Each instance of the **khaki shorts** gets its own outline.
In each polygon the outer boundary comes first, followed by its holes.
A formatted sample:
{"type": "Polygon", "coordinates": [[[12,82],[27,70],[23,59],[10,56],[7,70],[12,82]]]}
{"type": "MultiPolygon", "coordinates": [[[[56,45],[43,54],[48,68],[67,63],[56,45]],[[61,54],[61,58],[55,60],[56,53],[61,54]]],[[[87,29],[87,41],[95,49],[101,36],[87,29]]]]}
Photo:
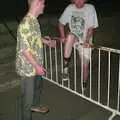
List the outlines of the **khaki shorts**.
{"type": "Polygon", "coordinates": [[[76,42],[75,45],[75,47],[78,52],[80,57],[85,59],[90,60],[91,56],[91,53],[92,49],[91,48],[87,48],[83,47],[84,46],[79,43],[81,42],[76,42]]]}
{"type": "Polygon", "coordinates": [[[79,54],[79,55],[81,58],[82,60],[82,57],[87,60],[90,60],[91,56],[91,54],[92,48],[87,48],[83,47],[82,43],[83,45],[83,41],[79,40],[79,38],[75,33],[69,32],[69,34],[71,34],[75,36],[75,41],[76,41],[74,45],[75,45],[75,47],[77,50],[79,54]]]}

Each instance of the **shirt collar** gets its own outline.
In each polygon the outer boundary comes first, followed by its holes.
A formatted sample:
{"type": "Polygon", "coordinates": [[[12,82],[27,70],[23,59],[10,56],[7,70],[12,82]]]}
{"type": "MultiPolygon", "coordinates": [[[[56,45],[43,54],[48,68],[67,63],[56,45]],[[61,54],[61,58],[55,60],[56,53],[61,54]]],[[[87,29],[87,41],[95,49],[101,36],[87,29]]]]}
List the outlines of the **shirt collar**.
{"type": "Polygon", "coordinates": [[[36,17],[32,14],[29,12],[28,11],[28,16],[29,16],[34,19],[36,20],[36,17]]]}

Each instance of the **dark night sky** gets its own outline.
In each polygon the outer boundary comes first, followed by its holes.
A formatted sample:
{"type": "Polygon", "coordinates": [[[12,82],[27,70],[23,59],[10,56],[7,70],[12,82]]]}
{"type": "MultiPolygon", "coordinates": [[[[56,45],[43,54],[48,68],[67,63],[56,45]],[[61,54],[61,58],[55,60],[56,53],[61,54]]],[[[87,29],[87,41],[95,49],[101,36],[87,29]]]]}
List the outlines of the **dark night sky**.
{"type": "MultiPolygon", "coordinates": [[[[27,9],[27,0],[7,0],[7,2],[3,0],[0,5],[0,14],[1,14],[0,18],[2,19],[4,17],[11,17],[11,18],[13,17],[20,16],[20,14],[23,15],[27,9]]],[[[107,0],[89,0],[89,2],[95,5],[95,7],[99,12],[103,10],[103,13],[107,11],[110,15],[111,11],[112,13],[115,12],[120,12],[119,7],[119,0],[111,0],[113,1],[107,0]]],[[[57,14],[61,13],[68,4],[69,2],[70,4],[70,0],[46,0],[46,6],[45,13],[48,14],[57,14]]]]}

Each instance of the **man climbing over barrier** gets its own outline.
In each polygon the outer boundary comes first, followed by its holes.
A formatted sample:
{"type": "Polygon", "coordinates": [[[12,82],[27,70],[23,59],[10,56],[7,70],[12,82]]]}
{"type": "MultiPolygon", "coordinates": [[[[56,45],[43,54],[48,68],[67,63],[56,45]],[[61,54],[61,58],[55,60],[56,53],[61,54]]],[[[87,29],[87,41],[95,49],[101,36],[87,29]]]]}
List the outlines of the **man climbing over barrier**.
{"type": "Polygon", "coordinates": [[[64,79],[68,76],[68,72],[69,64],[70,59],[73,45],[76,43],[78,43],[78,45],[77,49],[79,53],[80,58],[83,58],[83,63],[81,59],[81,61],[83,64],[83,88],[85,89],[87,86],[87,81],[89,73],[89,69],[90,53],[90,48],[92,45],[92,39],[94,32],[95,28],[99,27],[98,26],[98,22],[97,18],[96,11],[93,5],[85,3],[88,1],[86,0],[72,0],[72,3],[68,5],[59,19],[59,23],[60,39],[63,44],[64,42],[64,64],[63,75],[63,79],[64,79]],[[67,35],[65,32],[65,27],[68,23],[69,29],[69,31],[67,35]]]}

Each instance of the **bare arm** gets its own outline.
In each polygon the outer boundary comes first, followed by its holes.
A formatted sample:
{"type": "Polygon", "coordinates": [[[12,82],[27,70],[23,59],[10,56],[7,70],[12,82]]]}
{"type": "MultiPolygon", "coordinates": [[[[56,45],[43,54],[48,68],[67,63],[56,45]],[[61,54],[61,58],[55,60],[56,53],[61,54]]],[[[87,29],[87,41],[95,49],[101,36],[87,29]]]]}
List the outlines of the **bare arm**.
{"type": "Polygon", "coordinates": [[[49,46],[49,43],[51,39],[49,36],[44,36],[46,37],[42,37],[42,41],[44,45],[45,44],[49,46]]]}
{"type": "Polygon", "coordinates": [[[59,23],[59,28],[60,38],[61,42],[64,42],[66,37],[65,33],[64,26],[63,24],[59,23]]]}
{"type": "Polygon", "coordinates": [[[52,40],[49,36],[46,36],[42,38],[43,45],[44,44],[45,44],[50,47],[53,48],[55,48],[56,44],[56,40],[52,40]]]}
{"type": "Polygon", "coordinates": [[[91,28],[88,29],[86,38],[85,42],[88,43],[90,43],[90,41],[89,41],[95,30],[95,29],[91,27],[91,28]]]}
{"type": "Polygon", "coordinates": [[[92,28],[92,27],[88,29],[86,37],[84,44],[84,47],[93,47],[92,42],[91,44],[90,39],[94,33],[95,29],[96,28],[92,28]]]}
{"type": "Polygon", "coordinates": [[[31,51],[25,50],[27,51],[23,51],[22,53],[25,57],[30,63],[35,69],[38,65],[33,56],[30,52],[31,51]]]}

